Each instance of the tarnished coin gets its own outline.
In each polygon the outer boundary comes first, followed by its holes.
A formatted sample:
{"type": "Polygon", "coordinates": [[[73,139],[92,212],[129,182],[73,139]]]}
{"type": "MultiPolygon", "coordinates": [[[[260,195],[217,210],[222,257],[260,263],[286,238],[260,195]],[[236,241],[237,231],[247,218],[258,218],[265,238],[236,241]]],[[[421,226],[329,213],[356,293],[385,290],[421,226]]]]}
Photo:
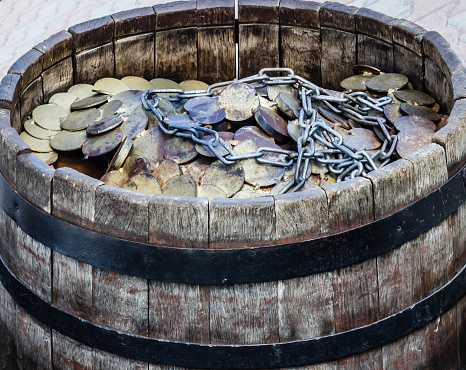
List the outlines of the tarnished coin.
{"type": "Polygon", "coordinates": [[[58,151],[71,151],[76,150],[82,148],[83,145],[87,138],[86,132],[84,131],[78,131],[74,132],[70,131],[61,131],[54,136],[54,137],[50,139],[50,146],[54,149],[58,151]]]}
{"type": "MultiPolygon", "coordinates": [[[[216,157],[216,155],[212,153],[210,149],[200,144],[196,144],[195,147],[196,151],[201,155],[208,157],[216,157]]],[[[229,154],[229,152],[223,145],[219,144],[215,146],[214,147],[218,154],[220,154],[221,156],[225,156],[229,154]]],[[[213,136],[208,135],[204,137],[204,140],[208,140],[212,139],[213,136]]]]}
{"type": "Polygon", "coordinates": [[[166,139],[164,147],[163,152],[165,159],[170,159],[174,161],[179,164],[187,163],[195,158],[198,154],[195,148],[195,144],[192,140],[181,137],[173,136],[166,139]]]}
{"type": "Polygon", "coordinates": [[[407,85],[409,81],[408,78],[404,75],[396,73],[384,73],[386,74],[377,75],[366,81],[367,88],[377,92],[386,92],[389,90],[396,90],[401,89],[407,85]]]}
{"type": "Polygon", "coordinates": [[[58,158],[58,153],[54,152],[56,151],[53,151],[45,153],[34,152],[35,155],[44,162],[48,165],[51,165],[57,162],[58,158]]]}
{"type": "Polygon", "coordinates": [[[352,70],[355,75],[362,75],[360,74],[369,75],[377,75],[381,74],[381,71],[375,67],[366,65],[359,64],[353,66],[352,70]]]}
{"type": "Polygon", "coordinates": [[[394,121],[394,125],[398,131],[401,131],[415,127],[422,127],[430,130],[434,132],[435,132],[436,128],[436,127],[435,123],[426,119],[421,117],[411,116],[403,116],[394,121]]]}
{"type": "Polygon", "coordinates": [[[431,143],[434,133],[432,130],[420,127],[416,127],[401,131],[398,135],[398,141],[396,146],[396,150],[398,154],[402,157],[404,157],[408,154],[415,151],[420,148],[431,143]]]}
{"type": "Polygon", "coordinates": [[[210,184],[208,184],[204,185],[198,186],[197,191],[197,196],[199,197],[203,197],[207,198],[211,200],[215,198],[226,198],[227,196],[224,190],[218,186],[210,184]]]}
{"type": "Polygon", "coordinates": [[[53,151],[53,149],[50,145],[48,139],[46,140],[36,138],[30,135],[26,132],[22,132],[20,135],[21,139],[28,145],[29,145],[32,151],[37,152],[45,153],[53,151]]]}
{"type": "MultiPolygon", "coordinates": [[[[319,185],[322,187],[326,185],[337,183],[337,175],[334,174],[330,172],[329,172],[323,176],[321,176],[320,183],[319,185]]],[[[306,190],[304,187],[302,190],[306,190]]]]}
{"type": "Polygon", "coordinates": [[[401,113],[402,112],[407,115],[421,117],[434,122],[438,122],[441,118],[441,114],[438,113],[427,107],[422,106],[418,106],[406,103],[402,103],[400,106],[401,113]]]}
{"type": "Polygon", "coordinates": [[[151,162],[154,163],[164,158],[163,151],[164,146],[167,136],[157,127],[153,127],[143,132],[134,140],[130,155],[137,154],[146,158],[151,162]]]}
{"type": "Polygon", "coordinates": [[[301,129],[299,125],[299,120],[295,119],[297,120],[290,121],[287,126],[287,130],[290,137],[296,142],[297,142],[299,138],[302,134],[301,129]]]}
{"type": "Polygon", "coordinates": [[[126,159],[122,168],[123,171],[127,176],[129,178],[139,173],[145,172],[150,173],[154,172],[154,168],[151,163],[148,159],[142,156],[138,155],[130,155],[126,159]]]}
{"type": "Polygon", "coordinates": [[[237,199],[244,199],[256,197],[261,196],[255,189],[254,191],[254,187],[250,185],[245,183],[241,189],[241,190],[236,193],[232,196],[232,198],[237,199]]]}
{"type": "Polygon", "coordinates": [[[240,128],[239,128],[234,135],[234,140],[239,141],[254,137],[258,137],[266,139],[270,139],[270,137],[260,128],[256,126],[244,126],[240,128]]]}
{"type": "Polygon", "coordinates": [[[60,92],[55,94],[49,99],[49,103],[51,104],[55,104],[63,107],[67,109],[70,109],[71,104],[79,98],[77,96],[71,93],[60,92]]]}
{"type": "Polygon", "coordinates": [[[48,139],[52,137],[58,133],[58,131],[47,130],[39,126],[35,123],[33,119],[28,119],[24,124],[24,129],[27,133],[36,138],[41,139],[48,139]]]}
{"type": "Polygon", "coordinates": [[[338,123],[344,127],[349,129],[352,127],[348,124],[348,120],[342,116],[341,116],[322,106],[321,105],[318,109],[319,114],[320,114],[327,120],[334,123],[338,123]]]}
{"type": "MultiPolygon", "coordinates": [[[[188,175],[198,184],[199,184],[210,164],[206,164],[202,163],[197,159],[187,164],[180,166],[181,169],[183,173],[188,175]]],[[[205,157],[200,157],[203,158],[205,157]]]]}
{"type": "Polygon", "coordinates": [[[61,130],[60,124],[63,119],[70,113],[68,109],[54,104],[45,104],[37,107],[32,111],[32,116],[36,124],[45,129],[57,131],[61,130]]]}
{"type": "Polygon", "coordinates": [[[111,115],[113,116],[108,116],[100,119],[99,121],[95,122],[89,126],[86,130],[87,134],[90,135],[97,135],[102,134],[111,130],[112,130],[120,125],[123,121],[122,117],[115,115],[111,115]]]}
{"type": "Polygon", "coordinates": [[[140,173],[133,176],[123,185],[123,188],[147,194],[157,194],[161,193],[161,187],[156,177],[149,173],[143,172],[145,173],[140,173]]]}
{"type": "Polygon", "coordinates": [[[202,183],[204,185],[215,185],[220,187],[226,193],[226,197],[230,197],[241,189],[244,183],[245,179],[245,173],[243,168],[241,164],[237,162],[231,165],[227,165],[223,164],[219,159],[209,166],[203,178],[202,183]]]}
{"type": "Polygon", "coordinates": [[[395,120],[402,116],[402,114],[400,110],[400,104],[395,104],[391,103],[393,104],[388,104],[384,106],[384,114],[388,121],[392,123],[393,124],[395,120]]]}
{"type": "Polygon", "coordinates": [[[70,93],[74,95],[79,99],[83,99],[90,96],[96,95],[97,93],[93,91],[94,86],[89,84],[77,84],[72,86],[68,89],[68,93],[70,93]]]}
{"type": "Polygon", "coordinates": [[[366,81],[373,77],[372,75],[364,75],[358,74],[360,75],[355,75],[347,78],[343,80],[340,84],[342,88],[346,91],[364,91],[367,89],[366,85],[366,81]]]}
{"type": "Polygon", "coordinates": [[[162,187],[162,194],[168,194],[181,196],[185,196],[196,197],[197,193],[197,185],[191,177],[187,175],[181,175],[170,178],[162,187]]]}
{"type": "Polygon", "coordinates": [[[277,95],[276,100],[279,110],[283,113],[288,117],[292,119],[297,118],[295,114],[295,110],[302,108],[301,103],[301,101],[293,95],[287,93],[281,92],[277,95]]]}
{"type": "Polygon", "coordinates": [[[219,103],[221,107],[225,109],[226,117],[228,120],[235,121],[243,121],[253,116],[254,112],[259,107],[259,99],[254,89],[248,85],[243,83],[233,83],[224,88],[219,95],[219,103]]]}
{"type": "Polygon", "coordinates": [[[71,104],[70,108],[72,109],[70,110],[78,110],[85,109],[93,107],[96,107],[105,103],[109,100],[109,96],[105,95],[97,94],[99,95],[95,95],[78,100],[71,104]]]}
{"type": "Polygon", "coordinates": [[[203,90],[207,89],[209,85],[207,83],[197,80],[187,80],[180,82],[179,87],[185,91],[198,90],[203,90]]]}
{"type": "Polygon", "coordinates": [[[407,89],[401,89],[403,90],[398,90],[394,93],[397,98],[405,102],[421,106],[430,106],[435,103],[435,99],[431,96],[423,92],[415,90],[407,89]]]}
{"type": "Polygon", "coordinates": [[[297,94],[296,93],[296,89],[295,89],[290,85],[268,85],[266,91],[267,89],[267,95],[270,100],[275,100],[278,95],[280,92],[287,93],[293,95],[297,94]]]}
{"type": "Polygon", "coordinates": [[[137,108],[142,108],[141,95],[144,92],[140,90],[127,90],[117,94],[113,96],[113,100],[117,100],[122,101],[125,114],[130,114],[137,108]]]}
{"type": "Polygon", "coordinates": [[[348,135],[344,137],[344,141],[349,145],[358,150],[370,150],[379,148],[381,145],[381,143],[373,131],[367,129],[361,128],[355,128],[348,131],[348,135]]]}
{"type": "MultiPolygon", "coordinates": [[[[179,84],[169,79],[161,78],[155,78],[150,81],[150,82],[153,87],[153,89],[180,89],[182,90],[179,84]]],[[[157,96],[160,97],[167,98],[171,96],[176,96],[176,93],[157,93],[157,96]]]]}
{"type": "Polygon", "coordinates": [[[125,84],[125,83],[118,79],[109,77],[105,77],[105,78],[95,81],[93,90],[101,93],[113,95],[117,94],[123,91],[131,89],[125,84]]]}
{"type": "Polygon", "coordinates": [[[127,175],[126,175],[122,169],[118,170],[115,170],[107,172],[104,176],[99,179],[104,182],[107,185],[115,186],[117,187],[121,187],[125,184],[128,179],[127,175]]]}
{"type": "Polygon", "coordinates": [[[108,170],[116,170],[122,167],[130,152],[133,144],[133,140],[129,137],[125,137],[125,138],[116,152],[110,163],[109,162],[108,170]]]}
{"type": "Polygon", "coordinates": [[[435,103],[435,104],[429,107],[430,108],[436,112],[438,113],[440,110],[440,105],[437,103],[435,103]]]}
{"type": "Polygon", "coordinates": [[[275,139],[280,141],[284,141],[289,138],[289,134],[287,130],[287,122],[279,115],[270,109],[265,107],[259,106],[254,114],[256,121],[263,130],[268,134],[275,139]]]}
{"type": "Polygon", "coordinates": [[[275,101],[271,101],[268,99],[259,95],[259,105],[262,106],[266,107],[273,110],[274,111],[278,112],[278,103],[275,101]]]}
{"type": "Polygon", "coordinates": [[[91,108],[84,110],[80,110],[70,113],[61,123],[61,128],[65,130],[72,131],[80,131],[85,129],[100,118],[101,114],[99,110],[95,108],[91,108]]]}
{"type": "Polygon", "coordinates": [[[202,97],[197,97],[187,100],[185,104],[184,105],[184,109],[189,112],[194,108],[199,105],[206,104],[218,104],[218,102],[217,98],[213,97],[205,96],[200,96],[202,97]]]}
{"type": "MultiPolygon", "coordinates": [[[[285,171],[284,167],[268,165],[260,163],[254,158],[242,160],[240,162],[243,167],[245,174],[245,181],[254,186],[264,187],[276,184],[282,177],[285,171]]],[[[259,138],[250,138],[252,139],[247,139],[240,142],[235,146],[235,151],[237,154],[256,153],[260,147],[269,148],[280,149],[280,147],[271,141],[259,138]]],[[[268,152],[263,155],[262,158],[267,160],[280,161],[280,156],[277,154],[268,152]]]]}
{"type": "Polygon", "coordinates": [[[143,132],[146,128],[148,124],[148,118],[146,114],[140,113],[133,113],[126,117],[120,128],[122,129],[126,137],[133,139],[139,134],[143,132]]]}
{"type": "Polygon", "coordinates": [[[124,135],[121,129],[118,128],[111,131],[101,135],[95,135],[89,138],[83,145],[82,150],[84,155],[84,159],[91,157],[99,156],[107,153],[113,150],[122,140],[124,135]]]}
{"type": "Polygon", "coordinates": [[[105,117],[110,116],[120,112],[123,104],[122,101],[117,100],[114,99],[99,107],[99,109],[103,115],[100,116],[105,117]]]}
{"type": "Polygon", "coordinates": [[[157,107],[159,108],[163,115],[174,114],[176,114],[176,110],[173,104],[168,100],[164,98],[159,98],[158,105],[157,107]]]}
{"type": "Polygon", "coordinates": [[[190,117],[192,118],[194,122],[198,122],[205,125],[210,124],[215,124],[220,122],[224,120],[226,116],[225,110],[219,107],[217,102],[213,101],[215,102],[206,103],[194,106],[189,112],[190,117]]]}
{"type": "Polygon", "coordinates": [[[153,164],[154,169],[152,173],[157,179],[161,185],[162,185],[171,178],[182,174],[181,170],[179,166],[174,160],[164,159],[153,164]]]}
{"type": "Polygon", "coordinates": [[[121,79],[121,81],[127,85],[130,90],[140,90],[144,91],[149,89],[153,89],[152,84],[144,78],[136,76],[126,76],[121,79]]]}
{"type": "Polygon", "coordinates": [[[164,120],[167,124],[180,125],[188,127],[193,127],[198,125],[187,115],[185,114],[174,113],[166,115],[166,116],[164,120]]]}

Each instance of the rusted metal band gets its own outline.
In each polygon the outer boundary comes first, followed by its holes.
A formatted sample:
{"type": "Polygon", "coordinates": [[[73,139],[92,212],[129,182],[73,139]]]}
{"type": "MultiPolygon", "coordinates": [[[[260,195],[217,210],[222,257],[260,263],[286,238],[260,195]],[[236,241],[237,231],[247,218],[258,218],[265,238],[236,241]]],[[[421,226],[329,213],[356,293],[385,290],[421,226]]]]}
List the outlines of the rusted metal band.
{"type": "Polygon", "coordinates": [[[0,176],[0,205],[4,212],[27,234],[47,247],[76,260],[107,270],[127,275],[161,281],[194,284],[229,284],[263,282],[294,278],[337,269],[373,258],[393,249],[414,238],[444,220],[463,204],[466,200],[465,178],[466,166],[436,190],[406,207],[384,218],[354,229],[321,238],[292,243],[261,247],[211,250],[168,247],[134,242],[108,236],[81,228],[63,221],[35,207],[14,190],[2,176],[0,176]]]}
{"type": "Polygon", "coordinates": [[[334,360],[367,351],[395,340],[425,325],[453,306],[466,292],[466,264],[457,275],[439,290],[415,304],[386,318],[365,326],[339,333],[311,339],[289,342],[254,345],[216,345],[180,342],[155,339],[131,334],[104,327],[74,316],[46,301],[30,290],[11,273],[0,257],[0,280],[13,299],[31,315],[45,325],[85,345],[124,357],[153,363],[185,367],[227,369],[277,368],[298,366],[334,360]]]}

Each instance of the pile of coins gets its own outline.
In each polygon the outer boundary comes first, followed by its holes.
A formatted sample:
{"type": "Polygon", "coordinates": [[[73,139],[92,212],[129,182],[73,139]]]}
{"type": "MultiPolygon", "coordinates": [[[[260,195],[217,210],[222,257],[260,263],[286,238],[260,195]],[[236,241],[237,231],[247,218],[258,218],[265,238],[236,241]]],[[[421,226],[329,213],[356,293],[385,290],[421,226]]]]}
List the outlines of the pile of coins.
{"type": "Polygon", "coordinates": [[[370,66],[354,66],[354,75],[340,83],[345,93],[320,88],[292,74],[266,83],[260,74],[251,78],[211,85],[195,80],[176,82],[161,78],[148,81],[140,77],[104,78],[92,85],[80,84],[71,87],[68,92],[55,94],[48,103],[37,107],[26,121],[21,137],[42,160],[51,165],[62,166],[58,158],[67,152],[78,158],[85,167],[95,157],[105,164],[106,170],[98,176],[107,184],[150,194],[160,193],[211,198],[220,197],[244,198],[271,195],[289,191],[302,191],[367,173],[430,142],[435,131],[445,123],[446,116],[438,113],[439,107],[429,95],[412,89],[406,76],[382,72],[370,66]],[[312,94],[299,87],[306,86],[312,94]],[[354,159],[348,168],[348,158],[354,159]],[[316,138],[309,141],[302,137],[316,138]]]}

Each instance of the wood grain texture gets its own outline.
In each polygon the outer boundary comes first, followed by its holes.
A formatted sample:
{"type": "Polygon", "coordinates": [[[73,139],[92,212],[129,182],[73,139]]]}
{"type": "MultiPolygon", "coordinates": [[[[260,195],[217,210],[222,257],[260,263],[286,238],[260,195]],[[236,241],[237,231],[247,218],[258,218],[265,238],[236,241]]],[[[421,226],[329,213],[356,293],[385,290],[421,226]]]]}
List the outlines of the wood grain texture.
{"type": "Polygon", "coordinates": [[[148,232],[149,228],[148,211],[148,204],[150,200],[150,195],[106,185],[102,185],[96,189],[95,200],[95,231],[108,235],[134,241],[143,242],[148,242],[148,232]]]}
{"type": "Polygon", "coordinates": [[[15,105],[14,105],[12,110],[11,113],[11,125],[19,134],[22,125],[21,118],[20,110],[21,108],[20,100],[19,99],[15,105]]]}
{"type": "Polygon", "coordinates": [[[10,110],[16,103],[19,99],[19,97],[21,90],[21,81],[22,77],[18,74],[9,73],[2,78],[0,85],[0,108],[10,110]]]}
{"type": "Polygon", "coordinates": [[[149,286],[149,299],[150,303],[149,312],[149,336],[153,338],[198,343],[210,343],[209,328],[209,287],[207,286],[176,283],[170,283],[155,281],[150,281],[149,286]]]}
{"type": "Polygon", "coordinates": [[[313,1],[293,0],[281,0],[279,11],[280,25],[285,26],[303,27],[306,28],[319,29],[320,27],[319,11],[321,4],[313,1]]]}
{"type": "Polygon", "coordinates": [[[216,26],[214,27],[203,27],[198,29],[198,79],[207,83],[211,84],[216,82],[233,80],[235,77],[235,51],[234,26],[216,26]]]}
{"type": "Polygon", "coordinates": [[[93,349],[82,344],[70,338],[65,336],[54,330],[52,330],[53,345],[52,352],[53,369],[75,369],[90,370],[94,369],[93,364],[93,349]]]}
{"type": "Polygon", "coordinates": [[[193,27],[162,31],[156,32],[155,61],[155,76],[172,79],[178,82],[189,79],[197,79],[197,63],[198,59],[197,44],[197,28],[193,27]]]}
{"type": "Polygon", "coordinates": [[[424,90],[424,76],[423,72],[424,66],[423,58],[415,53],[409,50],[404,47],[394,44],[393,54],[394,58],[394,72],[403,74],[407,76],[412,84],[414,89],[422,91],[424,90]]]}
{"type": "Polygon", "coordinates": [[[292,68],[295,74],[303,77],[320,86],[322,85],[321,66],[321,54],[320,31],[311,29],[298,27],[280,26],[280,52],[281,58],[280,65],[283,67],[292,68]]]}
{"type": "Polygon", "coordinates": [[[466,295],[456,304],[457,316],[457,333],[458,337],[457,338],[458,368],[463,369],[466,365],[466,351],[463,350],[466,348],[466,295]]]}
{"type": "Polygon", "coordinates": [[[98,350],[94,350],[94,354],[93,369],[124,370],[141,370],[148,369],[148,363],[131,359],[124,358],[110,353],[98,350]]]}
{"type": "Polygon", "coordinates": [[[280,66],[279,53],[280,48],[279,41],[279,25],[271,24],[239,24],[239,77],[241,78],[256,74],[263,68],[271,68],[280,66]]]}
{"type": "Polygon", "coordinates": [[[68,29],[68,31],[73,37],[73,47],[78,54],[81,51],[94,48],[112,41],[114,32],[114,22],[111,16],[105,16],[95,19],[89,20],[73,26],[68,29]]]}
{"type": "Polygon", "coordinates": [[[355,15],[355,21],[356,31],[384,41],[390,43],[394,42],[393,41],[391,24],[393,23],[394,19],[382,13],[366,8],[360,8],[355,15]]]}
{"type": "Polygon", "coordinates": [[[266,23],[279,24],[279,10],[280,0],[239,0],[238,7],[238,19],[239,23],[266,23]]]}
{"type": "Polygon", "coordinates": [[[235,0],[197,0],[197,24],[199,27],[204,26],[234,25],[235,21],[235,0]]]}
{"type": "Polygon", "coordinates": [[[98,47],[77,53],[76,55],[73,55],[75,68],[74,73],[74,84],[83,83],[93,83],[97,80],[104,77],[114,77],[114,60],[113,43],[109,43],[98,47]]]}
{"type": "Polygon", "coordinates": [[[279,325],[277,293],[277,282],[264,282],[266,283],[240,284],[224,286],[215,285],[210,287],[210,321],[211,343],[219,343],[251,344],[258,343],[271,343],[278,342],[279,338],[279,325]]]}
{"type": "Polygon", "coordinates": [[[197,4],[196,0],[190,0],[186,1],[177,1],[154,5],[153,8],[156,13],[156,31],[170,29],[175,29],[179,28],[197,26],[197,4]]]}
{"type": "Polygon", "coordinates": [[[114,41],[115,47],[115,77],[120,78],[130,75],[142,77],[149,80],[154,78],[155,66],[155,54],[154,50],[155,44],[155,40],[154,33],[147,33],[139,35],[126,37],[114,41]]]}
{"type": "Polygon", "coordinates": [[[152,197],[149,203],[149,243],[186,248],[209,248],[209,203],[207,198],[196,198],[181,196],[177,196],[160,194],[152,197]]]}
{"type": "MultiPolygon", "coordinates": [[[[32,113],[33,109],[42,104],[43,104],[44,100],[42,82],[42,77],[38,77],[26,87],[20,97],[21,104],[20,108],[21,114],[21,121],[23,122],[26,117],[32,113]]],[[[21,132],[23,128],[21,124],[21,132]]]]}
{"type": "Polygon", "coordinates": [[[8,71],[8,73],[14,73],[22,75],[21,84],[21,90],[23,90],[35,79],[41,74],[42,70],[42,63],[43,53],[35,49],[31,49],[15,61],[8,71]]]}
{"type": "Polygon", "coordinates": [[[383,357],[383,369],[390,369],[407,368],[412,369],[425,369],[425,360],[426,352],[424,337],[424,328],[420,328],[412,333],[382,347],[383,357]]]}
{"type": "Polygon", "coordinates": [[[0,255],[7,267],[13,271],[17,269],[16,258],[16,250],[17,240],[16,229],[17,225],[10,217],[6,215],[4,211],[0,209],[0,230],[2,237],[0,241],[0,255]]]}
{"type": "Polygon", "coordinates": [[[340,82],[344,79],[353,75],[352,70],[352,66],[357,63],[356,56],[356,35],[353,33],[331,29],[326,27],[321,27],[321,48],[323,57],[321,65],[322,81],[322,87],[338,90],[341,90],[340,82]]]}
{"type": "Polygon", "coordinates": [[[451,217],[452,233],[453,244],[454,258],[454,271],[459,271],[466,262],[466,233],[464,233],[466,226],[466,205],[462,205],[458,210],[453,213],[451,217]]]}
{"type": "Polygon", "coordinates": [[[240,199],[216,198],[210,201],[209,216],[210,248],[216,249],[221,248],[236,248],[269,245],[275,238],[275,211],[274,201],[272,197],[260,197],[262,198],[240,199]]]}
{"type": "Polygon", "coordinates": [[[44,99],[47,103],[51,96],[58,92],[63,92],[68,90],[73,84],[73,71],[72,58],[68,57],[52,66],[46,70],[43,71],[42,76],[44,99]]]}
{"type": "Polygon", "coordinates": [[[428,31],[423,35],[422,42],[423,49],[425,56],[432,60],[447,77],[451,79],[452,73],[459,68],[464,68],[460,59],[454,54],[452,49],[448,42],[436,31],[428,31]]]}
{"type": "Polygon", "coordinates": [[[425,82],[425,92],[433,96],[440,105],[442,113],[446,113],[450,112],[453,106],[454,102],[452,86],[451,82],[434,62],[430,59],[426,57],[424,60],[425,82]]]}
{"type": "MultiPolygon", "coordinates": [[[[6,290],[2,284],[0,284],[0,306],[2,309],[2,313],[0,316],[0,338],[2,338],[2,351],[0,351],[0,368],[4,369],[13,368],[16,366],[16,345],[15,341],[16,335],[16,303],[6,290]]],[[[4,211],[1,211],[0,216],[0,222],[3,222],[1,213],[4,211]]]]}
{"type": "Polygon", "coordinates": [[[325,2],[321,7],[319,11],[320,21],[321,25],[324,26],[347,31],[354,33],[355,31],[355,15],[359,8],[352,6],[348,6],[334,2],[325,2]]]}
{"type": "Polygon", "coordinates": [[[153,32],[155,29],[155,10],[151,7],[143,7],[119,12],[111,15],[114,21],[114,38],[116,39],[122,37],[143,33],[153,32]]]}
{"type": "Polygon", "coordinates": [[[16,172],[16,159],[19,155],[32,152],[30,148],[19,136],[16,130],[12,127],[4,127],[0,129],[0,171],[7,181],[15,188],[16,172]]]}
{"type": "Polygon", "coordinates": [[[62,30],[40,43],[33,47],[37,50],[43,54],[42,61],[42,69],[45,70],[62,60],[66,58],[71,56],[72,52],[73,44],[73,37],[68,31],[62,30]]]}
{"type": "Polygon", "coordinates": [[[364,64],[373,66],[385,72],[393,72],[393,45],[381,40],[361,34],[358,34],[357,39],[357,64],[364,64]]]}
{"type": "Polygon", "coordinates": [[[419,56],[423,57],[422,39],[424,35],[427,31],[420,26],[404,19],[394,19],[392,23],[392,32],[393,42],[413,52],[419,56]]]}

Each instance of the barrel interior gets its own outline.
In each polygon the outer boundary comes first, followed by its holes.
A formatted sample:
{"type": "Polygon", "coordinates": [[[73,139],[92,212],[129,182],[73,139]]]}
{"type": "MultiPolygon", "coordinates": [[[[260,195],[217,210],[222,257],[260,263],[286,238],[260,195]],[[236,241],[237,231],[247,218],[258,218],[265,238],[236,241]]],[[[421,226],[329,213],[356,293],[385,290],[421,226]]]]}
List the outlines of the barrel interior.
{"type": "MultiPolygon", "coordinates": [[[[466,162],[466,69],[439,33],[427,31],[414,24],[362,8],[350,7],[331,2],[323,4],[305,1],[239,1],[239,20],[235,25],[234,1],[210,1],[197,0],[171,3],[122,12],[73,26],[48,38],[15,62],[0,84],[0,172],[19,194],[45,213],[93,232],[148,244],[197,249],[251,248],[314,239],[352,229],[378,220],[409,205],[446,183],[466,162]],[[92,83],[103,77],[123,77],[128,74],[146,78],[163,77],[179,81],[195,78],[210,83],[234,79],[236,30],[239,47],[239,77],[250,76],[265,67],[287,67],[320,86],[339,90],[339,81],[351,75],[353,64],[373,65],[386,72],[406,73],[415,88],[431,94],[449,117],[446,125],[436,133],[431,144],[367,176],[299,193],[266,197],[255,200],[190,198],[161,195],[150,196],[110,186],[70,168],[53,169],[38,159],[18,136],[22,123],[35,107],[76,83],[92,83]]],[[[102,326],[139,336],[172,341],[208,344],[268,344],[310,339],[348,331],[386,318],[424,299],[445,285],[463,268],[466,258],[466,206],[462,206],[438,225],[387,253],[338,269],[282,280],[237,284],[199,284],[152,280],[111,271],[71,258],[30,237],[5,209],[0,210],[0,255],[5,264],[20,281],[42,299],[75,316],[102,326]]],[[[0,365],[24,368],[130,368],[164,369],[185,363],[169,353],[159,365],[86,346],[46,325],[14,300],[5,287],[0,284],[0,337],[5,338],[5,351],[0,352],[0,365]]],[[[377,368],[462,368],[466,366],[466,297],[430,323],[397,340],[359,354],[326,362],[321,367],[351,369],[367,366],[377,368]]]]}

